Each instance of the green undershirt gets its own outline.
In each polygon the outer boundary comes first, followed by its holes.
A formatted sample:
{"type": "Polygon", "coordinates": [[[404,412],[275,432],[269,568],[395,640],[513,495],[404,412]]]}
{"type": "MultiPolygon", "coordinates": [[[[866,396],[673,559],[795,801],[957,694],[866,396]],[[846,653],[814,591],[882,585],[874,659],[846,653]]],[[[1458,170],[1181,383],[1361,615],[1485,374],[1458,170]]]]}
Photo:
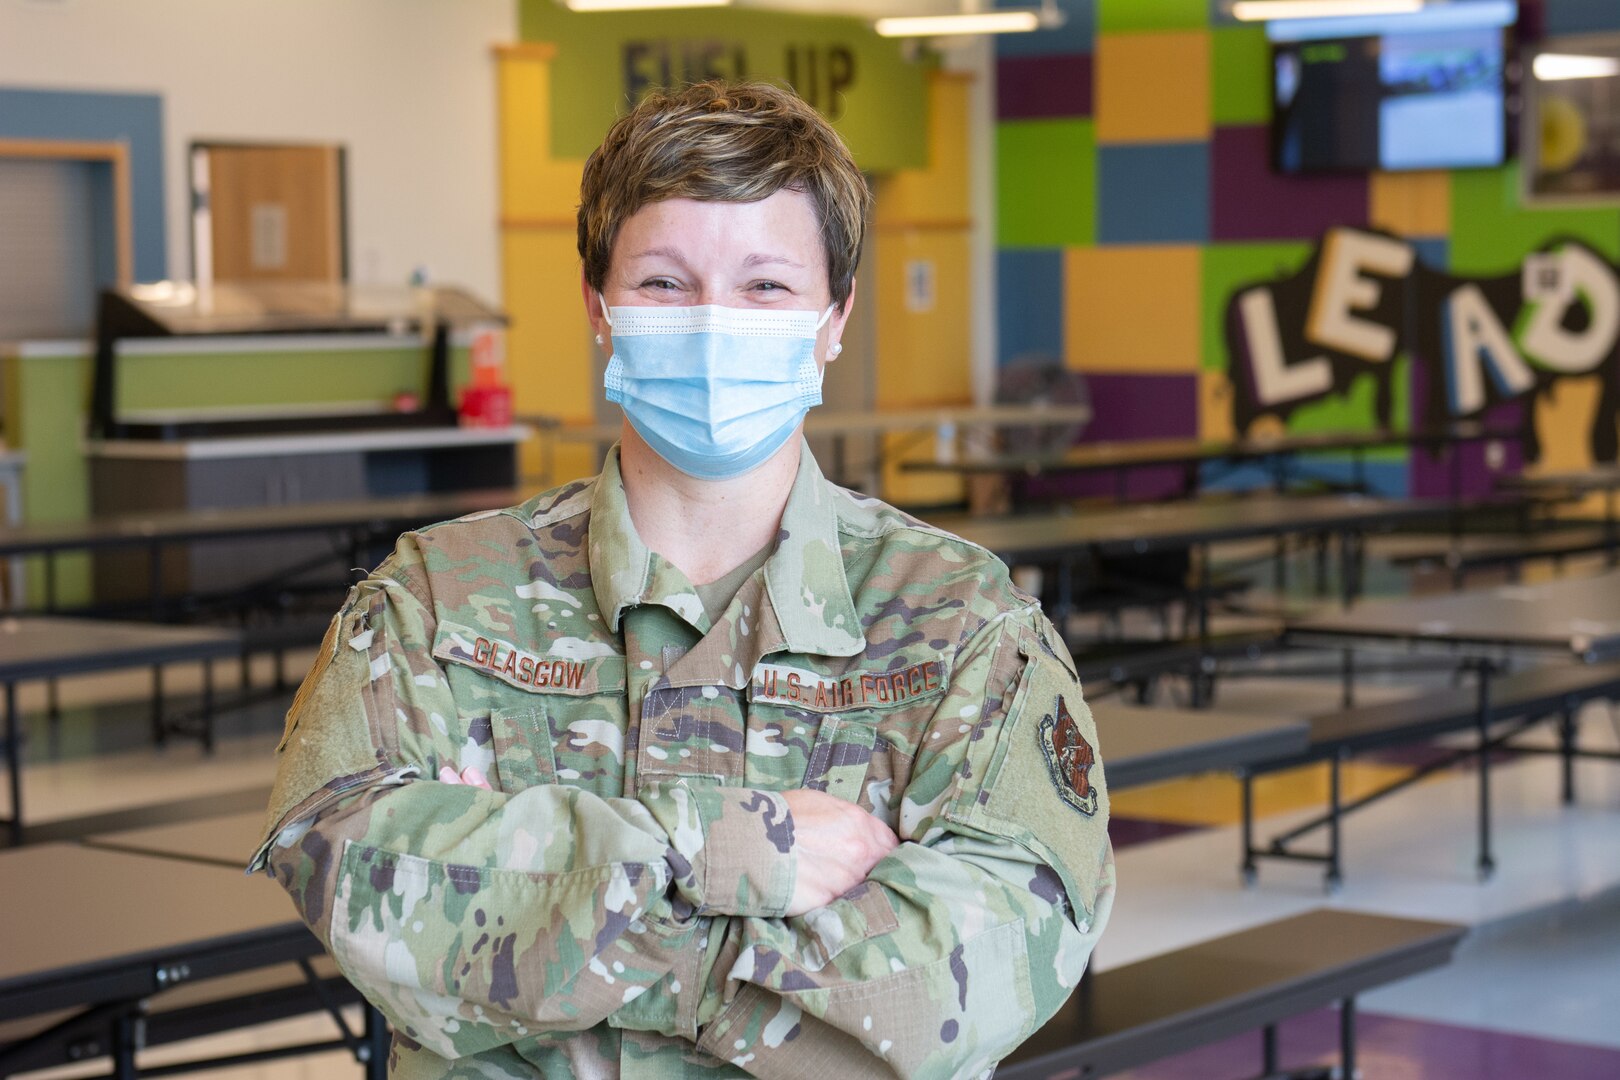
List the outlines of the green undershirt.
{"type": "Polygon", "coordinates": [[[774,540],[724,576],[708,584],[694,586],[707,614],[711,624],[717,623],[740,588],[768,559],[774,548],[774,540]]]}

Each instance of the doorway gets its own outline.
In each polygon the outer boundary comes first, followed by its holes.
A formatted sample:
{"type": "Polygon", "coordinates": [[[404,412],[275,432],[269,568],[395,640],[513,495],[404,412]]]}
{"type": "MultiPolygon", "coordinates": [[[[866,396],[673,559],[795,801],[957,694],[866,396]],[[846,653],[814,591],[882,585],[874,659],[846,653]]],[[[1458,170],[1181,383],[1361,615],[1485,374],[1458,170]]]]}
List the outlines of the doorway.
{"type": "Polygon", "coordinates": [[[191,150],[193,268],[199,285],[221,282],[344,282],[348,277],[345,147],[333,144],[287,144],[193,143],[191,150]]]}

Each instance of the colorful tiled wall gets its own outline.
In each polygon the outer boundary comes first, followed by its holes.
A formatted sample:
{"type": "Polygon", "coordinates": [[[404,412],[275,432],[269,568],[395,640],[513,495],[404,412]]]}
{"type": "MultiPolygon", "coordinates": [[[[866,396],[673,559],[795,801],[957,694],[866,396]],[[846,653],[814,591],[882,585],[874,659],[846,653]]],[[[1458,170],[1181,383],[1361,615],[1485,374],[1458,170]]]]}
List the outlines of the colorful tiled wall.
{"type": "MultiPolygon", "coordinates": [[[[1269,166],[1269,47],[1262,28],[1233,22],[1221,0],[1059,0],[1068,21],[1059,31],[1004,36],[997,41],[997,168],[1000,362],[1035,354],[1053,355],[1086,375],[1097,413],[1085,439],[1232,436],[1223,325],[1225,303],[1236,286],[1298,270],[1325,229],[1335,225],[1383,228],[1413,240],[1425,264],[1457,274],[1506,274],[1537,246],[1559,235],[1579,238],[1620,259],[1620,207],[1551,210],[1521,206],[1516,168],[1287,178],[1269,166]]],[[[1523,25],[1547,35],[1620,31],[1618,0],[1524,0],[1523,25]]],[[[1423,493],[1447,482],[1422,456],[1390,451],[1374,470],[1374,482],[1387,491],[1423,493]]],[[[1372,424],[1370,401],[1335,399],[1297,411],[1288,422],[1292,431],[1364,428],[1372,424]]],[[[1543,467],[1583,465],[1576,425],[1543,416],[1543,467]]],[[[1147,496],[1177,481],[1174,476],[1135,477],[1132,492],[1147,496]]]]}

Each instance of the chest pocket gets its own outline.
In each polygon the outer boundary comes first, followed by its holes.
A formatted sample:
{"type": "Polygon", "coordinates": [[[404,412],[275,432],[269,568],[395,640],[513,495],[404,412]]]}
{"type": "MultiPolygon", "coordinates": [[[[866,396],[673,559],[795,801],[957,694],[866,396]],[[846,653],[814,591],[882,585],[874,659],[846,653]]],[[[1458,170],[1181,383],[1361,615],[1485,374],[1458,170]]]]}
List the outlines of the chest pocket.
{"type": "Polygon", "coordinates": [[[637,765],[637,778],[670,778],[707,779],[723,784],[736,784],[745,776],[742,707],[739,692],[721,685],[667,686],[650,687],[643,698],[637,765]]]}
{"type": "Polygon", "coordinates": [[[864,792],[865,782],[878,741],[877,717],[869,714],[861,717],[827,716],[822,718],[809,759],[803,782],[804,787],[825,792],[850,802],[859,802],[864,792]]]}
{"type": "Polygon", "coordinates": [[[539,784],[562,783],[608,797],[622,796],[624,772],[625,674],[623,656],[611,655],[580,659],[527,652],[506,642],[483,637],[470,630],[443,624],[433,654],[444,664],[457,705],[459,731],[449,732],[459,768],[484,758],[491,785],[512,795],[539,784]]]}
{"type": "Polygon", "coordinates": [[[506,793],[515,794],[530,787],[556,782],[555,739],[543,710],[533,705],[493,708],[489,718],[495,773],[490,779],[493,785],[506,793]]]}

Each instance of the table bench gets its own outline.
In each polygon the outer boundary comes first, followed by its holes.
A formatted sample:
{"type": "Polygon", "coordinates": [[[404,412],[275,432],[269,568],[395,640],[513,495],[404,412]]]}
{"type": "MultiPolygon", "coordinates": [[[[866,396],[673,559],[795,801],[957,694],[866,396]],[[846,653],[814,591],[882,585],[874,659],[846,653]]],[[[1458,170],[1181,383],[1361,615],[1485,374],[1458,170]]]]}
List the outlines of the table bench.
{"type": "Polygon", "coordinates": [[[1310,719],[1309,742],[1304,751],[1242,767],[1242,872],[1246,883],[1255,881],[1259,857],[1325,863],[1328,889],[1336,889],[1342,880],[1342,818],[1465,758],[1478,758],[1479,796],[1479,869],[1482,879],[1492,874],[1489,753],[1500,748],[1539,753],[1538,747],[1511,746],[1509,741],[1534,724],[1553,716],[1560,720],[1558,753],[1563,760],[1562,797],[1566,804],[1574,801],[1573,760],[1579,756],[1615,758],[1620,754],[1578,747],[1575,713],[1588,700],[1620,697],[1620,663],[1542,666],[1495,678],[1482,669],[1477,684],[1457,686],[1391,702],[1348,708],[1310,719]],[[1323,761],[1329,763],[1329,803],[1326,812],[1272,838],[1265,847],[1254,843],[1253,782],[1260,775],[1323,761]],[[1469,730],[1477,731],[1477,742],[1418,768],[1415,772],[1347,803],[1342,800],[1341,766],[1354,755],[1381,748],[1426,742],[1439,736],[1469,730]],[[1296,851],[1290,843],[1324,827],[1327,831],[1327,850],[1318,852],[1296,851]],[[1488,728],[1503,721],[1516,721],[1508,730],[1493,736],[1488,728]]]}
{"type": "Polygon", "coordinates": [[[67,522],[36,523],[0,529],[0,557],[39,556],[45,559],[45,613],[55,613],[55,556],[68,551],[102,552],[143,548],[148,553],[149,605],[154,614],[164,612],[162,550],[169,545],[215,540],[260,539],[324,533],[334,536],[333,560],[346,559],[350,567],[368,544],[391,541],[398,533],[476,511],[517,504],[525,497],[522,492],[500,489],[279,506],[218,510],[169,511],[67,522]]]}
{"type": "Polygon", "coordinates": [[[1340,1011],[1340,1073],[1344,1077],[1355,1076],[1355,999],[1366,991],[1447,964],[1466,930],[1456,925],[1335,910],[1316,910],[1099,973],[1085,981],[1062,1009],[997,1068],[996,1080],[1088,1080],[1129,1069],[1257,1028],[1261,1030],[1262,1076],[1278,1077],[1276,1026],[1283,1020],[1338,1002],[1340,1011]]]}
{"type": "Polygon", "coordinates": [[[1558,568],[1565,559],[1610,551],[1615,545],[1615,539],[1600,528],[1578,527],[1547,529],[1531,533],[1490,536],[1469,536],[1443,548],[1405,552],[1390,556],[1390,564],[1406,569],[1445,569],[1450,573],[1454,587],[1461,587],[1469,571],[1506,568],[1516,579],[1520,568],[1526,563],[1549,560],[1558,568]]]}
{"type": "Polygon", "coordinates": [[[1093,712],[1109,789],[1115,791],[1213,770],[1241,768],[1253,762],[1298,753],[1308,745],[1308,725],[1300,719],[1213,710],[1117,706],[1110,704],[1093,712]]]}
{"type": "Polygon", "coordinates": [[[150,666],[154,672],[152,720],[153,737],[160,745],[171,733],[197,736],[208,751],[213,747],[211,660],[240,655],[240,636],[230,630],[165,626],[137,623],[32,616],[0,618],[0,683],[4,686],[5,716],[4,746],[10,785],[10,813],[0,823],[9,826],[13,844],[21,841],[23,828],[20,721],[15,697],[18,682],[136,667],[150,666]],[[204,676],[201,714],[195,727],[176,723],[164,716],[161,671],[164,664],[190,661],[202,661],[204,676]]]}
{"type": "MultiPolygon", "coordinates": [[[[6,896],[6,917],[0,929],[0,1076],[97,1056],[111,1057],[116,1078],[137,1076],[137,1052],[157,1038],[164,1041],[328,1007],[321,993],[337,989],[316,965],[323,946],[297,918],[285,893],[263,876],[244,876],[240,867],[67,844],[43,844],[0,852],[0,895],[6,896]],[[244,993],[239,979],[251,976],[255,987],[244,993]],[[283,974],[262,978],[272,968],[283,974]]],[[[384,1080],[388,1029],[369,1008],[363,1034],[340,1027],[340,1040],[236,1055],[213,1064],[233,1064],[344,1046],[365,1064],[368,1080],[384,1080]]]]}
{"type": "Polygon", "coordinates": [[[1222,660],[1254,660],[1279,646],[1283,637],[1280,625],[1274,628],[1212,632],[1203,640],[1102,641],[1084,646],[1072,644],[1077,673],[1090,698],[1103,696],[1099,689],[1134,687],[1139,702],[1145,703],[1151,698],[1154,683],[1163,676],[1182,675],[1193,681],[1193,702],[1203,704],[1213,700],[1215,680],[1222,660]],[[1107,688],[1096,688],[1099,680],[1112,685],[1107,688]]]}

